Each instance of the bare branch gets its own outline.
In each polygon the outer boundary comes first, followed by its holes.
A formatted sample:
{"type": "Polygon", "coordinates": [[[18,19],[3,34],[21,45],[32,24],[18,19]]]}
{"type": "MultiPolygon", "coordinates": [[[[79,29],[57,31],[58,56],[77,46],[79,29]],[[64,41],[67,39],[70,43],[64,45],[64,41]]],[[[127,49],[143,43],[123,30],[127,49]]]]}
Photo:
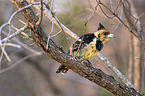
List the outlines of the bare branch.
{"type": "Polygon", "coordinates": [[[37,52],[39,53],[35,53],[28,55],[23,58],[19,60],[15,63],[11,65],[10,66],[0,70],[0,74],[8,71],[15,67],[19,64],[20,64],[27,59],[32,58],[30,57],[38,56],[42,54],[41,52],[37,52]]]}
{"type": "MultiPolygon", "coordinates": [[[[19,34],[19,33],[23,31],[28,27],[26,26],[25,26],[21,28],[17,31],[13,33],[7,37],[1,40],[1,43],[3,43],[13,38],[19,34]]],[[[1,44],[0,43],[0,45],[1,45],[1,44]]]]}
{"type": "Polygon", "coordinates": [[[67,35],[62,25],[61,24],[61,23],[57,17],[56,17],[55,13],[51,10],[50,9],[50,8],[45,2],[44,4],[48,10],[49,10],[50,10],[51,14],[54,19],[55,17],[55,21],[56,20],[58,24],[65,36],[68,42],[70,49],[70,55],[72,55],[72,47],[71,42],[68,36],[68,33],[67,35]]]}
{"type": "Polygon", "coordinates": [[[99,7],[105,16],[110,19],[114,18],[116,16],[109,16],[106,14],[102,8],[99,3],[101,2],[97,2],[97,3],[99,6],[99,7]]]}
{"type": "Polygon", "coordinates": [[[4,44],[0,45],[1,46],[9,46],[19,48],[21,48],[21,46],[17,44],[9,43],[4,44]]]}
{"type": "Polygon", "coordinates": [[[115,8],[114,13],[118,10],[119,7],[122,2],[122,0],[119,0],[119,4],[118,2],[116,9],[115,8]]]}
{"type": "Polygon", "coordinates": [[[51,36],[50,37],[50,38],[54,37],[63,31],[61,30],[55,34],[51,36]]]}
{"type": "MultiPolygon", "coordinates": [[[[23,10],[32,6],[31,6],[40,4],[40,3],[29,4],[31,5],[25,6],[22,8],[14,12],[13,14],[11,15],[10,19],[8,20],[9,21],[1,26],[0,26],[0,46],[2,43],[5,43],[5,44],[3,45],[3,47],[0,48],[2,49],[2,52],[0,57],[0,61],[2,61],[2,58],[3,58],[3,54],[5,55],[8,61],[11,61],[9,56],[8,56],[7,52],[5,51],[5,45],[6,45],[7,40],[8,40],[13,37],[12,36],[16,36],[19,33],[19,31],[17,32],[12,34],[11,36],[10,33],[11,33],[11,23],[15,15],[17,14],[23,10]],[[4,40],[1,40],[1,33],[2,33],[2,29],[6,26],[8,25],[9,26],[9,31],[6,38],[4,40]],[[10,36],[9,35],[10,35],[10,36]]],[[[1,62],[0,62],[0,65],[1,65],[1,62]]],[[[21,31],[21,30],[20,30],[21,31]]]]}
{"type": "MultiPolygon", "coordinates": [[[[123,10],[124,6],[122,4],[121,7],[120,19],[122,19],[123,15],[123,10]]],[[[113,33],[117,30],[120,24],[120,22],[118,22],[117,26],[115,28],[112,32],[113,33]]],[[[124,2],[123,0],[121,1],[124,2]]]]}
{"type": "Polygon", "coordinates": [[[119,16],[110,9],[99,0],[100,1],[96,1],[99,2],[99,6],[104,14],[109,18],[111,17],[108,17],[106,13],[104,13],[104,12],[100,5],[101,5],[107,9],[109,12],[110,10],[110,13],[118,19],[129,31],[130,32],[141,42],[143,42],[141,43],[145,45],[145,42],[139,37],[134,33],[136,32],[132,32],[134,31],[130,29],[123,21],[119,16]]]}
{"type": "MultiPolygon", "coordinates": [[[[46,48],[48,48],[48,46],[49,40],[51,36],[50,36],[54,29],[54,27],[53,16],[51,14],[52,26],[50,33],[49,32],[47,43],[46,48]]],[[[53,2],[52,0],[51,9],[49,10],[53,11],[53,2]]]]}
{"type": "MultiPolygon", "coordinates": [[[[6,52],[4,47],[1,47],[2,51],[0,60],[1,61],[2,61],[3,55],[4,54],[9,62],[11,62],[11,60],[7,53],[8,52],[6,52]]],[[[1,67],[1,63],[0,61],[0,67],[1,67]]],[[[4,46],[5,46],[5,45],[4,44],[4,46]]]]}
{"type": "Polygon", "coordinates": [[[36,25],[40,25],[42,21],[43,15],[43,0],[41,0],[40,9],[41,7],[40,12],[40,14],[39,19],[36,24],[36,25]]]}
{"type": "MultiPolygon", "coordinates": [[[[79,39],[79,37],[69,29],[64,25],[60,22],[61,26],[68,35],[77,40],[79,39]]],[[[51,8],[48,8],[48,10],[44,10],[44,14],[52,21],[52,19],[51,16],[52,18],[51,10],[49,11],[47,11],[51,8]]],[[[58,27],[59,25],[55,19],[53,19],[54,25],[55,23],[58,27]]],[[[38,6],[34,6],[35,8],[39,10],[39,7],[38,6]]],[[[46,6],[48,4],[44,2],[43,2],[46,6]]],[[[54,12],[53,11],[53,13],[54,13],[54,12]]],[[[56,17],[57,17],[57,16],[56,15],[56,17]]]]}
{"type": "MultiPolygon", "coordinates": [[[[33,53],[37,53],[39,51],[36,51],[22,42],[16,38],[14,37],[15,38],[10,38],[19,44],[27,50],[33,53]]],[[[7,35],[7,32],[3,31],[3,34],[6,35],[7,35]]],[[[7,44],[7,43],[6,42],[6,44],[7,44]]]]}

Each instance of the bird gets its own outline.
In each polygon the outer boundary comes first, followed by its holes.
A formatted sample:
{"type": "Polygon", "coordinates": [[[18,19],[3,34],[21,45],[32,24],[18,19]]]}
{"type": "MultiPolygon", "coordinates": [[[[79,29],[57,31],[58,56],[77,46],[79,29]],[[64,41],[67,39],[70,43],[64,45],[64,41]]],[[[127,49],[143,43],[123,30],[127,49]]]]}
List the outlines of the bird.
{"type": "MultiPolygon", "coordinates": [[[[81,36],[79,38],[73,45],[73,51],[72,49],[73,56],[79,58],[83,58],[85,60],[89,60],[93,58],[95,56],[96,56],[99,51],[101,51],[102,47],[103,49],[104,44],[106,44],[110,39],[114,37],[114,34],[112,34],[100,23],[99,22],[99,26],[96,32],[91,33],[87,34],[84,34],[81,36]]],[[[56,72],[57,73],[67,73],[68,69],[66,66],[62,65],[61,65],[56,72]]],[[[71,51],[68,51],[68,55],[70,52],[71,51]]]]}

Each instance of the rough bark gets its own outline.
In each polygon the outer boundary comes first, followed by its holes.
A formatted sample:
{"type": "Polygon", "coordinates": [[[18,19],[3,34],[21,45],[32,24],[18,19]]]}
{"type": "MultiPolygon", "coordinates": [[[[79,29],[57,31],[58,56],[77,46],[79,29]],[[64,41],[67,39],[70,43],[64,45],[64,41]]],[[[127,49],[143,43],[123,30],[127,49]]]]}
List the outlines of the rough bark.
{"type": "MultiPolygon", "coordinates": [[[[23,9],[22,13],[26,19],[27,19],[29,28],[31,31],[35,39],[35,43],[51,58],[64,65],[71,69],[73,71],[77,73],[83,77],[95,83],[104,88],[115,95],[120,96],[135,96],[133,95],[141,96],[142,94],[138,92],[131,88],[129,88],[115,80],[114,77],[106,74],[101,70],[93,67],[89,62],[79,59],[73,57],[65,53],[61,47],[54,42],[52,41],[54,40],[50,39],[48,47],[48,49],[46,49],[47,36],[45,34],[41,26],[42,25],[36,25],[36,23],[38,20],[38,19],[34,13],[31,8],[28,8],[24,10],[23,9]]],[[[27,0],[10,0],[17,8],[21,8],[28,5],[29,4],[25,1],[27,0]]]]}

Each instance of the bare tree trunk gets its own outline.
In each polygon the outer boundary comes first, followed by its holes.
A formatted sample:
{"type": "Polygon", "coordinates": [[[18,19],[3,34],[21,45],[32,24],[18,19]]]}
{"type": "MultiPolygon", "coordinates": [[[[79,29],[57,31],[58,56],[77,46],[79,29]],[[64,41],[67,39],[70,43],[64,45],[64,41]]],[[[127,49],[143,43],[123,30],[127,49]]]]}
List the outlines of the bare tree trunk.
{"type": "Polygon", "coordinates": [[[130,33],[129,44],[129,62],[128,71],[128,75],[129,81],[133,83],[133,74],[134,76],[133,72],[134,73],[133,69],[134,61],[132,60],[134,60],[133,56],[134,58],[134,54],[133,43],[133,37],[130,33]]]}
{"type": "Polygon", "coordinates": [[[140,57],[141,59],[140,54],[140,44],[139,40],[135,37],[133,37],[133,41],[134,51],[134,85],[138,91],[139,90],[140,90],[141,76],[140,77],[141,73],[141,67],[140,69],[141,64],[140,59],[141,61],[140,57]]]}
{"type": "MultiPolygon", "coordinates": [[[[142,66],[142,61],[141,63],[143,55],[142,52],[143,54],[142,46],[140,42],[137,38],[133,36],[133,51],[132,49],[133,53],[133,59],[134,59],[132,63],[133,65],[134,63],[134,86],[135,86],[137,90],[141,90],[142,77],[141,73],[142,75],[142,68],[141,70],[142,66]]],[[[126,18],[127,18],[129,23],[131,27],[134,27],[131,29],[135,29],[137,35],[141,38],[142,34],[140,33],[142,33],[141,22],[137,12],[134,4],[134,0],[128,0],[129,4],[130,15],[131,14],[137,19],[135,19],[130,16],[128,17],[127,15],[126,18]],[[134,26],[134,22],[136,22],[135,24],[134,26]]],[[[128,62],[131,63],[131,61],[128,62]]],[[[130,73],[130,70],[129,71],[130,73]]]]}

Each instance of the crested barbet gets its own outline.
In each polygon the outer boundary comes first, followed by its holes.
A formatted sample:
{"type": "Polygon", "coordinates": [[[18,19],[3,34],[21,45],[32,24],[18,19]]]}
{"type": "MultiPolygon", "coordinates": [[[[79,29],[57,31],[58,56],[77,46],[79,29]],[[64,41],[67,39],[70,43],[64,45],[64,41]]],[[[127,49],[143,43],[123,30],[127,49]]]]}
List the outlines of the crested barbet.
{"type": "MultiPolygon", "coordinates": [[[[106,29],[100,22],[99,25],[99,26],[97,31],[93,33],[87,34],[85,34],[80,37],[79,38],[73,45],[73,51],[72,49],[73,56],[77,57],[78,58],[83,58],[84,60],[88,60],[92,59],[95,55],[97,55],[98,52],[101,51],[102,47],[103,49],[104,44],[108,42],[110,39],[114,37],[114,35],[112,34],[107,30],[106,29]]],[[[56,72],[57,73],[65,73],[69,70],[68,69],[66,66],[62,65],[61,65],[56,72]]],[[[70,53],[69,51],[68,53],[70,53]]]]}

